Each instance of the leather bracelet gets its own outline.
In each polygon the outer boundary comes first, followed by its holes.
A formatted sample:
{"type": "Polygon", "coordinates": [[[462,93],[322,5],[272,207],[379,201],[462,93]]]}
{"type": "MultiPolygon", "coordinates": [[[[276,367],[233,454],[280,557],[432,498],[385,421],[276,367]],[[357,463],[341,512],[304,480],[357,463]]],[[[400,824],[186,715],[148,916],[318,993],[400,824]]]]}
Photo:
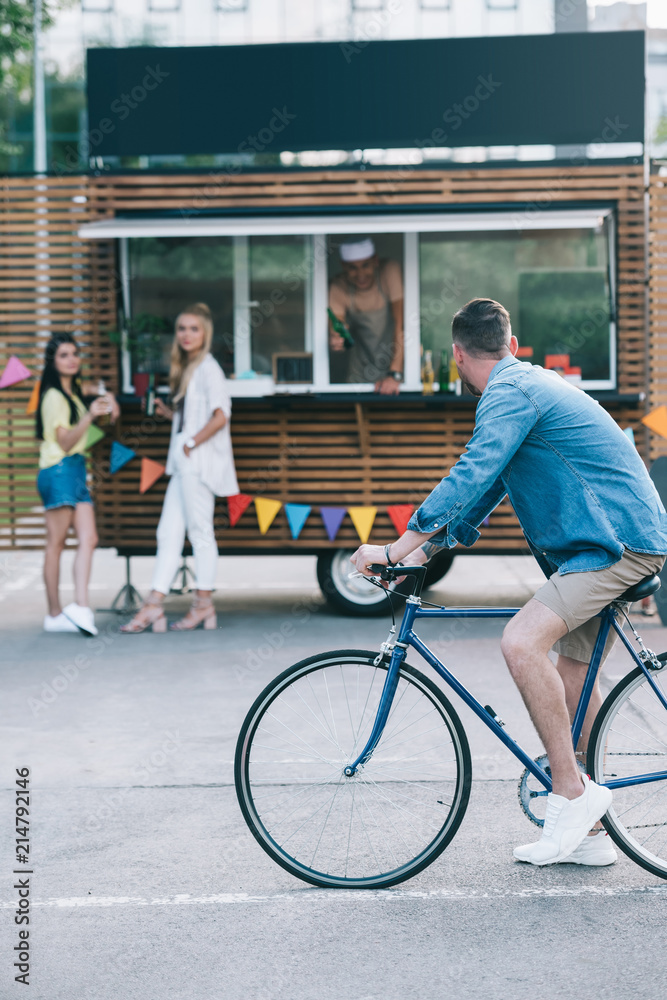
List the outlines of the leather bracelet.
{"type": "Polygon", "coordinates": [[[385,557],[387,561],[388,568],[394,569],[397,564],[390,559],[389,550],[392,543],[385,544],[384,551],[385,557]]]}

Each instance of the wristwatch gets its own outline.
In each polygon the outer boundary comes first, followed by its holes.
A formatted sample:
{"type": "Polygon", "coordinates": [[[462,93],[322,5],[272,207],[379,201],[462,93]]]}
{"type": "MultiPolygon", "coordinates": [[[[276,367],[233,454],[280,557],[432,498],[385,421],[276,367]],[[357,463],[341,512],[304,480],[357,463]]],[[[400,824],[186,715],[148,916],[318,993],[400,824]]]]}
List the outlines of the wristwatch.
{"type": "Polygon", "coordinates": [[[195,437],[191,437],[186,440],[185,444],[188,448],[192,450],[192,449],[196,448],[197,444],[194,438],[195,437]]]}
{"type": "Polygon", "coordinates": [[[389,376],[393,378],[395,381],[399,383],[403,381],[403,376],[401,372],[397,371],[390,371],[389,376]]]}

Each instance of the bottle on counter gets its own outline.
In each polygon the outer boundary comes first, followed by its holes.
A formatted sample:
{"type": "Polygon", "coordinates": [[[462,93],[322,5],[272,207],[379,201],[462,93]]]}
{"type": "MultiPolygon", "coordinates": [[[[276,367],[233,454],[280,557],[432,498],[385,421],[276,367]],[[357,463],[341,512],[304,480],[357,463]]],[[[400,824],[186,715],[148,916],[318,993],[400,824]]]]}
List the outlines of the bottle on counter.
{"type": "Polygon", "coordinates": [[[422,395],[431,395],[434,391],[434,373],[432,359],[432,350],[424,350],[422,369],[422,395]]]}
{"type": "Polygon", "coordinates": [[[452,357],[450,361],[449,372],[449,381],[450,391],[460,396],[462,391],[461,381],[454,358],[452,357]]]}
{"type": "Polygon", "coordinates": [[[439,393],[444,394],[452,393],[452,389],[450,385],[450,368],[449,355],[447,350],[441,350],[441,357],[438,380],[439,382],[439,393]]]}
{"type": "Polygon", "coordinates": [[[154,416],[155,410],[155,397],[156,393],[155,386],[155,375],[151,372],[149,376],[149,382],[145,399],[145,414],[150,417],[154,416]]]}

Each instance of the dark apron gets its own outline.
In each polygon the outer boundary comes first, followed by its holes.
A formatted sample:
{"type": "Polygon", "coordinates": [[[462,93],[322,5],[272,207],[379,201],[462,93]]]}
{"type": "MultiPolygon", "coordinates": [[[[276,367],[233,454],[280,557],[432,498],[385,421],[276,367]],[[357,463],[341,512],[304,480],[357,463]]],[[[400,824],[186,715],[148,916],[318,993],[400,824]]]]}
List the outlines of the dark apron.
{"type": "Polygon", "coordinates": [[[347,352],[349,361],[346,382],[351,383],[367,382],[374,383],[389,375],[394,346],[395,323],[390,301],[381,285],[379,274],[377,284],[385,303],[380,309],[366,311],[357,310],[355,306],[354,289],[350,286],[350,303],[346,316],[348,326],[355,342],[354,347],[347,352]]]}

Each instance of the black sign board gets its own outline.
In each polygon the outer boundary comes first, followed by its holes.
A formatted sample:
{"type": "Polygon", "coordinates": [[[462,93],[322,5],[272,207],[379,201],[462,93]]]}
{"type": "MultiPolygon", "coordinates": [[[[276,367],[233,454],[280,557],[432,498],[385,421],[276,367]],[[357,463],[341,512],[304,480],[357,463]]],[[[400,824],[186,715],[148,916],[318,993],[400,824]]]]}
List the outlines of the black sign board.
{"type": "Polygon", "coordinates": [[[592,32],[525,36],[332,43],[297,43],[243,46],[98,48],[88,50],[89,155],[107,156],[299,151],[306,149],[330,149],[602,143],[644,141],[644,32],[592,32]]]}

